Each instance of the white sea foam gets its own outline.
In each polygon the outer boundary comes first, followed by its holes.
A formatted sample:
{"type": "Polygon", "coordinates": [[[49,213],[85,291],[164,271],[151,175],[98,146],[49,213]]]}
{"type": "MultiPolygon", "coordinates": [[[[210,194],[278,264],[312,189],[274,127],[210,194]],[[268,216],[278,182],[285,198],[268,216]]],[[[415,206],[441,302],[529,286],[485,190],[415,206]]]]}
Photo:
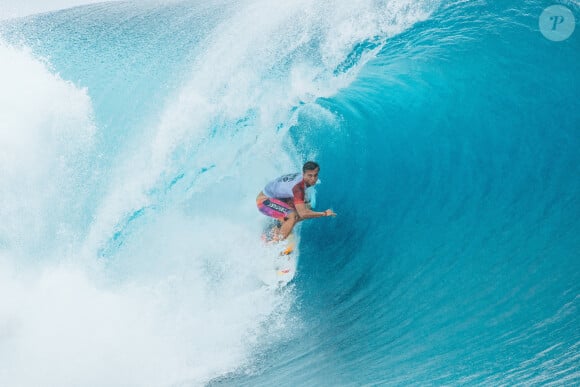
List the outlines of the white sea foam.
{"type": "Polygon", "coordinates": [[[2,66],[0,73],[0,168],[0,220],[0,244],[14,244],[26,249],[36,248],[45,249],[42,245],[59,233],[73,232],[70,228],[76,226],[69,221],[60,221],[62,215],[76,208],[74,196],[82,191],[82,182],[88,174],[84,161],[86,153],[90,152],[95,129],[92,119],[92,106],[86,90],[80,89],[49,71],[44,63],[33,58],[28,50],[11,47],[0,42],[0,62],[2,66]]]}

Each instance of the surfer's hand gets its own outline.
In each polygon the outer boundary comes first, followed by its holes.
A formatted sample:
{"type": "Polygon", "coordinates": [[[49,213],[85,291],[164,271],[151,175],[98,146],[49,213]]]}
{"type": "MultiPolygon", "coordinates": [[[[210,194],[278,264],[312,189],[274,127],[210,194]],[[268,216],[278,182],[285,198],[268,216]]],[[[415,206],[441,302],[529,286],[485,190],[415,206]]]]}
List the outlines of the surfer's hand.
{"type": "Polygon", "coordinates": [[[335,217],[337,214],[331,209],[326,209],[328,210],[324,211],[325,216],[331,216],[335,217]]]}

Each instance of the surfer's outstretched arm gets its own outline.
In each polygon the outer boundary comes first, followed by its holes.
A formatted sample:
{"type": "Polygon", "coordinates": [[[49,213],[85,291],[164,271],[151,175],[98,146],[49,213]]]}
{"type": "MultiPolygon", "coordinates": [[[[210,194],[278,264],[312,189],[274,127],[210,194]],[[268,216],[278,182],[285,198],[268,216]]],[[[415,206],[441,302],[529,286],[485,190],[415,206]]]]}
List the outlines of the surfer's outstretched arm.
{"type": "Polygon", "coordinates": [[[307,205],[302,203],[297,203],[296,205],[295,203],[296,210],[300,219],[306,219],[323,217],[332,216],[336,216],[336,213],[331,209],[327,209],[326,211],[322,212],[312,211],[314,210],[309,209],[307,205]]]}
{"type": "Polygon", "coordinates": [[[305,219],[316,218],[330,216],[336,216],[333,210],[329,209],[323,212],[318,212],[310,210],[305,204],[296,204],[296,210],[289,213],[287,217],[280,222],[282,223],[279,231],[280,239],[286,239],[293,229],[295,224],[305,219]]]}

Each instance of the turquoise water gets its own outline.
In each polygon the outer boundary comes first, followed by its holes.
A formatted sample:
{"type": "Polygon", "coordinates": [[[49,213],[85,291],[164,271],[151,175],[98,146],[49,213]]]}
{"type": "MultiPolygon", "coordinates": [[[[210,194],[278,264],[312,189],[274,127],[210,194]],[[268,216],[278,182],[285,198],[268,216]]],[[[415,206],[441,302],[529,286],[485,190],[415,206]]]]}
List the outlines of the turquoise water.
{"type": "MultiPolygon", "coordinates": [[[[580,298],[580,105],[577,97],[580,36],[577,30],[563,42],[549,41],[539,30],[539,17],[550,2],[372,1],[344,2],[295,1],[290,4],[261,1],[102,3],[0,23],[0,57],[2,64],[0,174],[0,386],[57,386],[338,385],[573,385],[580,384],[578,310],[580,298]],[[300,262],[294,283],[278,292],[263,286],[258,275],[270,258],[259,240],[262,217],[255,208],[254,196],[270,178],[296,170],[309,158],[322,165],[317,193],[318,209],[334,208],[338,218],[307,221],[300,228],[300,262]]],[[[580,9],[571,1],[565,4],[579,20],[580,9]]]]}

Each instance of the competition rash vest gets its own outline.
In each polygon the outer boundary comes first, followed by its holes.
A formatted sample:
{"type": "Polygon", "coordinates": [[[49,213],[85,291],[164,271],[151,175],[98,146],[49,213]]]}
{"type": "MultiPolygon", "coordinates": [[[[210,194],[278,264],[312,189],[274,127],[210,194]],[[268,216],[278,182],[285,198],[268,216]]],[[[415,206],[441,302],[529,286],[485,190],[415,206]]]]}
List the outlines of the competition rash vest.
{"type": "Polygon", "coordinates": [[[302,174],[298,173],[288,174],[276,179],[267,184],[263,191],[266,196],[273,198],[285,200],[292,199],[294,204],[308,203],[306,195],[306,188],[304,183],[302,174]]]}

